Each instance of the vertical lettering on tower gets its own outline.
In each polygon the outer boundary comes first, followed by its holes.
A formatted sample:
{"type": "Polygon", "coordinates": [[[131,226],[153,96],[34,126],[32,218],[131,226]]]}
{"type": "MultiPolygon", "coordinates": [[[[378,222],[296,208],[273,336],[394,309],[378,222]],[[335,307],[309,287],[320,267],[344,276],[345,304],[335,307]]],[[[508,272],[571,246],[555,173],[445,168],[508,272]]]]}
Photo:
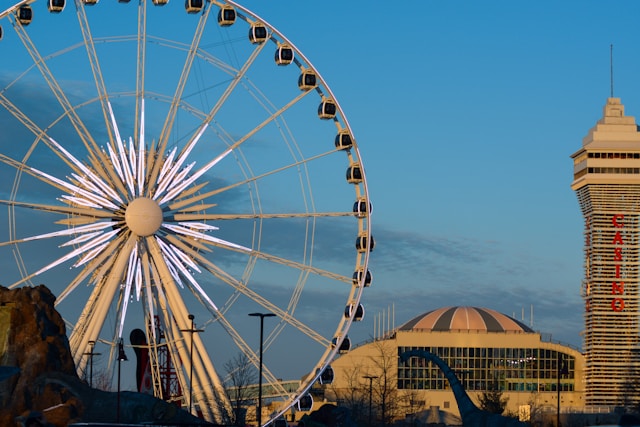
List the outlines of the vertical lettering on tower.
{"type": "Polygon", "coordinates": [[[583,290],[585,297],[585,311],[587,312],[591,311],[591,288],[592,280],[591,261],[592,257],[591,234],[592,233],[591,226],[591,216],[586,216],[585,220],[585,277],[584,290],[583,290]]]}
{"type": "Polygon", "coordinates": [[[623,276],[621,271],[623,258],[622,254],[624,242],[623,237],[622,230],[624,227],[624,214],[614,214],[612,218],[612,224],[616,231],[612,242],[613,246],[613,257],[615,274],[612,282],[611,293],[613,297],[611,301],[611,307],[613,311],[619,312],[624,310],[625,303],[624,300],[624,281],[621,280],[623,276]]]}

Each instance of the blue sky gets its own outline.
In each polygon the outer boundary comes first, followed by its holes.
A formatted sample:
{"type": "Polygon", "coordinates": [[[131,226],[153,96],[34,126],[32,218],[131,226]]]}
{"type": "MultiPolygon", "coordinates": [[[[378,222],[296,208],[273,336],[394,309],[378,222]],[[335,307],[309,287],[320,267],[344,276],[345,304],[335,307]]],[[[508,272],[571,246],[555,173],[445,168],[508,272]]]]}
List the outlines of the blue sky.
{"type": "MultiPolygon", "coordinates": [[[[613,44],[614,95],[621,98],[628,115],[640,115],[640,63],[638,52],[640,4],[631,0],[607,3],[597,1],[539,2],[422,1],[409,3],[324,1],[320,4],[286,0],[271,2],[254,0],[241,3],[283,33],[314,64],[338,99],[350,123],[362,155],[374,210],[372,230],[377,243],[369,264],[375,280],[363,297],[367,318],[351,328],[350,335],[356,344],[373,336],[374,321],[384,314],[386,322],[397,326],[420,313],[451,305],[471,305],[491,308],[520,319],[523,311],[528,325],[533,305],[533,328],[552,335],[553,339],[580,347],[583,309],[580,294],[582,274],[582,220],[576,199],[570,188],[572,169],[570,155],[581,147],[582,138],[602,115],[602,109],[611,91],[610,48],[613,44]],[[393,323],[387,317],[393,309],[393,323]]],[[[182,20],[154,11],[169,37],[192,31],[182,20]]],[[[10,51],[3,53],[0,76],[23,69],[10,51]]],[[[60,74],[71,82],[79,69],[61,62],[60,74]]],[[[120,21],[97,22],[98,30],[107,32],[120,21]]],[[[125,67],[124,57],[109,60],[107,67],[125,67]]],[[[316,187],[317,194],[327,197],[333,189],[328,181],[325,188],[316,187]]],[[[46,115],[45,103],[31,107],[34,115],[46,115]]],[[[0,44],[1,49],[15,49],[8,34],[0,44]]],[[[74,23],[75,17],[67,9],[59,19],[74,23]]],[[[164,75],[149,75],[150,82],[161,86],[164,75]]],[[[253,337],[256,322],[248,322],[245,333],[253,337]]],[[[107,4],[105,0],[89,12],[96,14],[107,4]]],[[[314,296],[331,302],[332,293],[314,296]]],[[[171,0],[170,10],[182,9],[171,0]]],[[[9,153],[10,141],[1,139],[9,153]]],[[[124,13],[117,19],[131,19],[124,13]]]]}
{"type": "Polygon", "coordinates": [[[378,245],[371,260],[375,283],[365,298],[370,315],[394,302],[396,325],[421,312],[447,305],[485,306],[521,318],[524,307],[526,324],[533,304],[533,328],[552,334],[553,338],[580,347],[583,324],[580,285],[582,277],[582,218],[572,189],[572,163],[569,156],[581,147],[582,139],[599,118],[610,91],[610,45],[613,49],[614,96],[621,98],[628,115],[640,115],[638,42],[640,31],[635,22],[640,6],[634,1],[492,2],[324,2],[321,8],[293,1],[268,2],[254,1],[245,4],[283,32],[309,57],[331,86],[346,111],[363,154],[374,207],[374,234],[378,245]]]}

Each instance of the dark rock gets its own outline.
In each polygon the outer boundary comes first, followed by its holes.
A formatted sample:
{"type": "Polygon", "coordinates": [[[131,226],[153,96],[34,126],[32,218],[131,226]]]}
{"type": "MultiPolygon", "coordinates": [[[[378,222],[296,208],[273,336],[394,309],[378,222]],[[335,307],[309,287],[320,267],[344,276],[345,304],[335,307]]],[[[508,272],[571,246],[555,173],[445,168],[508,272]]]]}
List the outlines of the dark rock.
{"type": "MultiPolygon", "coordinates": [[[[13,290],[0,286],[0,398],[0,426],[13,426],[20,417],[27,417],[35,411],[42,412],[47,421],[57,427],[63,427],[74,422],[94,422],[111,423],[116,421],[118,402],[118,393],[93,389],[78,378],[71,354],[63,319],[54,308],[55,296],[43,285],[35,287],[26,287],[13,290]]],[[[145,394],[130,392],[121,392],[119,397],[120,403],[120,423],[151,423],[203,425],[210,425],[173,405],[145,394]]]]}
{"type": "Polygon", "coordinates": [[[64,323],[61,317],[54,308],[55,297],[44,285],[33,288],[27,287],[11,290],[0,286],[0,341],[0,365],[4,366],[6,371],[12,368],[19,368],[18,372],[0,382],[0,425],[6,426],[15,425],[14,418],[37,406],[46,406],[58,392],[37,381],[41,376],[53,373],[63,374],[78,380],[70,352],[64,323]]]}

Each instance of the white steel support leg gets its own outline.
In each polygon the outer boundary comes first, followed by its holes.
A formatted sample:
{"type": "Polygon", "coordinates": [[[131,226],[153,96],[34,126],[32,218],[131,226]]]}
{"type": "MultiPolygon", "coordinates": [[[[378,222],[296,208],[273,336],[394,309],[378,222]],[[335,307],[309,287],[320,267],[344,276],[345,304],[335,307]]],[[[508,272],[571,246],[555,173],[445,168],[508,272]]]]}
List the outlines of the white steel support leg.
{"type": "Polygon", "coordinates": [[[93,292],[97,293],[94,304],[92,304],[94,309],[89,313],[87,321],[88,325],[87,329],[78,337],[72,332],[70,340],[74,342],[74,348],[71,350],[75,352],[74,360],[78,366],[83,361],[82,353],[88,346],[90,341],[96,341],[98,337],[110,308],[115,295],[120,286],[129,258],[129,254],[135,244],[136,237],[131,235],[118,254],[109,276],[107,276],[103,284],[93,292]]]}

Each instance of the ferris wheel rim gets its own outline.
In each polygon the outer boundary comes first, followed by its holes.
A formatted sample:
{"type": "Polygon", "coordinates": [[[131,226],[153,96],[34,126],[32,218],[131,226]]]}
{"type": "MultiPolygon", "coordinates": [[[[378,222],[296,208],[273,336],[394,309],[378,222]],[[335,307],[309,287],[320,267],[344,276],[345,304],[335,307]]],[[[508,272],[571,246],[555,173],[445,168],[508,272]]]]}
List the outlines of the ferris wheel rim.
{"type": "MultiPolygon", "coordinates": [[[[349,148],[354,152],[356,160],[360,161],[361,157],[350,126],[342,109],[329,87],[314,67],[292,43],[270,25],[256,15],[234,2],[230,1],[225,3],[233,5],[242,9],[244,13],[251,14],[254,19],[259,20],[273,31],[282,41],[287,43],[294,48],[295,52],[303,58],[305,66],[315,72],[320,80],[320,84],[327,93],[328,97],[332,99],[336,105],[339,115],[342,120],[342,124],[352,136],[353,140],[353,145],[349,148]]],[[[306,380],[306,384],[297,394],[298,399],[302,394],[302,392],[306,392],[339,350],[339,346],[330,344],[318,363],[310,373],[310,377],[306,380]]],[[[360,302],[364,287],[365,278],[364,276],[359,279],[358,286],[353,286],[351,295],[347,299],[357,304],[360,302]]],[[[336,333],[340,338],[344,338],[350,327],[353,317],[347,319],[341,318],[339,324],[336,329],[336,333]],[[343,336],[339,336],[342,332],[343,336]]],[[[367,204],[370,203],[368,188],[364,174],[364,168],[361,168],[362,179],[361,183],[362,191],[362,196],[367,204]]],[[[361,267],[368,272],[367,266],[368,266],[371,247],[366,246],[362,259],[356,267],[361,267]]],[[[16,3],[10,12],[5,11],[4,14],[12,13],[22,5],[35,3],[37,0],[27,0],[16,3]]],[[[371,234],[370,215],[366,215],[364,229],[371,234]]],[[[137,88],[133,96],[137,97],[142,94],[137,88]]],[[[217,5],[225,2],[210,2],[217,5]]],[[[36,144],[41,137],[36,137],[36,144]]],[[[0,20],[5,16],[0,14],[0,20]]],[[[74,106],[74,110],[81,107],[74,106]]],[[[76,4],[82,3],[78,0],[76,4]]],[[[68,110],[65,115],[69,114],[68,110]]],[[[80,6],[84,7],[84,3],[80,6]]],[[[178,100],[182,103],[182,99],[178,100]]],[[[58,120],[62,120],[61,116],[58,120]]],[[[44,133],[46,136],[46,129],[44,133]]]]}

